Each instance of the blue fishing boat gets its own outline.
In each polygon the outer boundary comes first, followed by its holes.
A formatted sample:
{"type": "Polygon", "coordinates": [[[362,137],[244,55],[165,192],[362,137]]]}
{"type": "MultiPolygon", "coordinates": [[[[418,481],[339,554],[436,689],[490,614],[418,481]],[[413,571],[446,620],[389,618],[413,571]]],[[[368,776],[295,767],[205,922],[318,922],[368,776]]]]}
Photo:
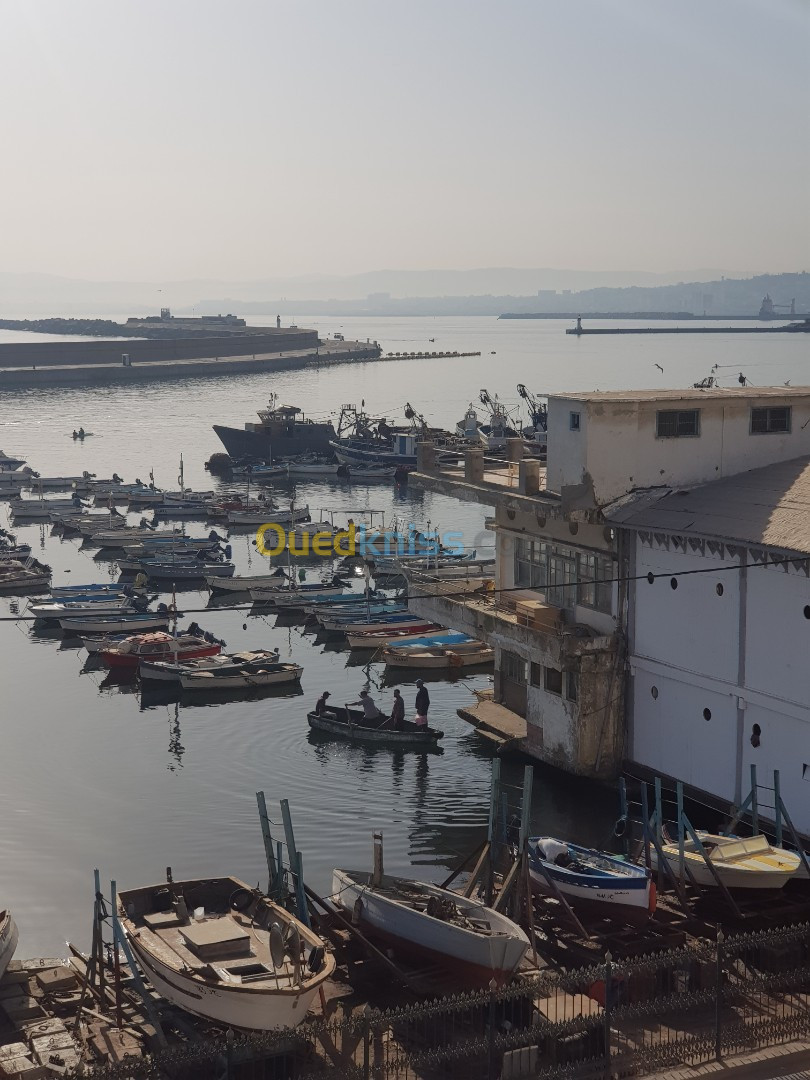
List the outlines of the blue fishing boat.
{"type": "Polygon", "coordinates": [[[555,896],[558,891],[574,909],[582,909],[594,915],[636,925],[643,925],[653,914],[656,904],[655,886],[647,869],[608,854],[549,837],[535,837],[528,840],[530,881],[535,892],[555,896]]]}

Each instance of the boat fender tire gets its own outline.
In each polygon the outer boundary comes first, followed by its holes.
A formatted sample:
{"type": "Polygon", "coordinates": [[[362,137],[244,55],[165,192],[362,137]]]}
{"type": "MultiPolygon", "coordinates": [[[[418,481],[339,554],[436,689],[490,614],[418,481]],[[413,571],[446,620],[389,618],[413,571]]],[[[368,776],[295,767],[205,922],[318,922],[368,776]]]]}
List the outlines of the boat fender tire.
{"type": "Polygon", "coordinates": [[[622,838],[626,834],[628,822],[626,817],[620,817],[615,823],[613,833],[614,837],[618,839],[622,838]]]}
{"type": "Polygon", "coordinates": [[[229,899],[229,905],[230,909],[239,912],[245,911],[250,905],[253,898],[253,894],[249,889],[243,888],[239,888],[232,893],[229,899]]]}

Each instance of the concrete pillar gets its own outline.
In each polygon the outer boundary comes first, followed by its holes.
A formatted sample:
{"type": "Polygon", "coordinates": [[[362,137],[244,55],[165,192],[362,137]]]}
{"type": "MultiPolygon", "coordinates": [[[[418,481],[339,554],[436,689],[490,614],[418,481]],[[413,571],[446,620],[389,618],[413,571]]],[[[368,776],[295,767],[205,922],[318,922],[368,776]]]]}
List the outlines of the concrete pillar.
{"type": "Polygon", "coordinates": [[[434,471],[436,466],[436,455],[435,444],[431,439],[417,442],[417,471],[421,473],[429,473],[434,471]]]}
{"type": "Polygon", "coordinates": [[[518,489],[520,494],[529,496],[538,494],[540,487],[540,463],[537,459],[525,458],[520,461],[519,466],[519,472],[518,489]]]}
{"type": "Polygon", "coordinates": [[[483,450],[467,450],[464,455],[465,473],[465,481],[473,483],[479,483],[483,480],[484,468],[484,454],[483,450]]]}
{"type": "Polygon", "coordinates": [[[509,461],[516,462],[520,461],[523,457],[523,439],[518,437],[513,437],[506,440],[507,453],[509,461]]]}

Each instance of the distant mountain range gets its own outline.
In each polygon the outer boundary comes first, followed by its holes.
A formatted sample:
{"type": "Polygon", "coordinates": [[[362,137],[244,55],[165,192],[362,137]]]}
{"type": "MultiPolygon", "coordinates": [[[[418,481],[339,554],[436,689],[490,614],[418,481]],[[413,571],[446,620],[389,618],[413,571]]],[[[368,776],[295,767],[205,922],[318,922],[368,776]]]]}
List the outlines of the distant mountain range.
{"type": "Polygon", "coordinates": [[[497,315],[507,313],[690,311],[695,314],[755,314],[767,292],[776,304],[788,304],[795,298],[797,311],[810,311],[810,276],[807,272],[752,276],[727,273],[714,269],[662,273],[539,269],[488,268],[471,270],[417,271],[382,270],[347,276],[310,275],[301,277],[232,282],[204,279],[169,282],[96,282],[42,274],[0,273],[0,316],[136,315],[155,314],[166,305],[176,314],[223,314],[283,316],[312,315],[497,315]]]}

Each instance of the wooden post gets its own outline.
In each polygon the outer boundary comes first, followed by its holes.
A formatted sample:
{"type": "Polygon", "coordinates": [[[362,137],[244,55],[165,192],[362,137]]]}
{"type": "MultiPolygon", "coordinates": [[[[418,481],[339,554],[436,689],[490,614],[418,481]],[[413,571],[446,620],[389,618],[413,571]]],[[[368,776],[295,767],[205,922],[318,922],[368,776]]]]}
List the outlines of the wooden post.
{"type": "Polygon", "coordinates": [[[128,963],[133,983],[144,1002],[148,1016],[155,1029],[157,1038],[161,1046],[166,1046],[167,1043],[151,993],[147,990],[126,937],[122,930],[118,919],[117,908],[112,909],[111,918],[114,940],[118,941],[128,963]]]}
{"type": "Polygon", "coordinates": [[[304,889],[302,866],[302,858],[296,847],[288,800],[284,799],[280,803],[288,853],[288,862],[295,879],[295,888],[297,916],[305,925],[309,926],[309,914],[307,908],[304,889]]]}
{"type": "Polygon", "coordinates": [[[647,784],[643,780],[640,788],[641,802],[642,824],[642,833],[645,864],[647,869],[651,871],[649,810],[647,784]]]}
{"type": "Polygon", "coordinates": [[[258,791],[256,796],[268,870],[268,878],[267,895],[273,899],[279,899],[279,875],[276,864],[273,848],[273,841],[270,829],[270,823],[267,811],[264,791],[258,791]]]}
{"type": "Polygon", "coordinates": [[[685,857],[684,854],[684,816],[683,793],[683,785],[681,781],[677,781],[677,803],[678,825],[678,848],[679,852],[678,869],[678,876],[683,884],[684,878],[685,857]]]}
{"type": "MultiPolygon", "coordinates": [[[[657,847],[661,848],[663,845],[663,822],[662,789],[661,778],[657,775],[654,779],[655,807],[655,834],[657,842],[657,847]]],[[[664,881],[663,875],[664,873],[663,868],[659,862],[658,873],[658,888],[662,890],[664,881]]]]}
{"type": "Polygon", "coordinates": [[[774,796],[775,828],[775,835],[776,845],[781,847],[783,838],[782,833],[782,815],[780,785],[780,773],[777,768],[774,772],[773,788],[774,796]]]}
{"type": "MultiPolygon", "coordinates": [[[[122,997],[119,948],[117,936],[114,933],[113,938],[114,972],[115,990],[116,1025],[119,1030],[123,1027],[122,1004],[122,997]]],[[[117,912],[117,885],[114,879],[110,884],[110,895],[111,911],[117,912]]]]}
{"type": "Polygon", "coordinates": [[[697,834],[688,818],[684,814],[684,823],[688,834],[704,861],[714,879],[730,906],[737,916],[741,914],[740,910],[733,897],[719,875],[716,868],[712,862],[697,834]]]}
{"type": "Polygon", "coordinates": [[[751,804],[752,830],[755,836],[759,833],[758,808],[758,790],[756,769],[756,765],[752,763],[750,767],[751,771],[751,804]]]}

